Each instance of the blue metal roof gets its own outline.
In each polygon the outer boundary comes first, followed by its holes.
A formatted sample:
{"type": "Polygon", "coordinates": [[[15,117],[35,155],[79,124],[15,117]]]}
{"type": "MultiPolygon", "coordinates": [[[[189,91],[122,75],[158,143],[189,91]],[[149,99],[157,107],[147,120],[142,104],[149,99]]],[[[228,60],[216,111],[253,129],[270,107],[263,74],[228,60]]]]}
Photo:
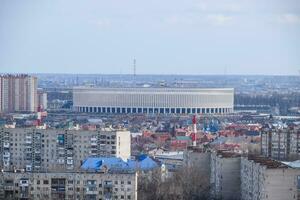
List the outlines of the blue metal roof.
{"type": "Polygon", "coordinates": [[[127,159],[129,160],[125,161],[124,162],[121,158],[113,157],[95,157],[87,158],[83,163],[80,169],[87,170],[99,171],[104,166],[108,168],[108,170],[126,170],[130,171],[143,170],[150,170],[158,167],[158,164],[152,159],[149,156],[145,155],[140,155],[142,156],[138,156],[136,160],[127,159]]]}

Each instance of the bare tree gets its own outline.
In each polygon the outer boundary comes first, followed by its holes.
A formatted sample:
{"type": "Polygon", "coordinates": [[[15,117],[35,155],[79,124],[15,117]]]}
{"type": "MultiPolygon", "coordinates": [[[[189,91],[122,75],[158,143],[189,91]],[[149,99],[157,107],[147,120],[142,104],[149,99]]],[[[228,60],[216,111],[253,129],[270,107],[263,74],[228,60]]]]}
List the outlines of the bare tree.
{"type": "Polygon", "coordinates": [[[191,166],[187,167],[183,167],[178,171],[174,173],[171,177],[163,181],[162,182],[160,170],[152,171],[150,175],[143,175],[139,177],[138,192],[138,198],[142,200],[167,200],[171,199],[186,200],[202,200],[209,199],[209,174],[205,174],[195,166],[191,166]]]}

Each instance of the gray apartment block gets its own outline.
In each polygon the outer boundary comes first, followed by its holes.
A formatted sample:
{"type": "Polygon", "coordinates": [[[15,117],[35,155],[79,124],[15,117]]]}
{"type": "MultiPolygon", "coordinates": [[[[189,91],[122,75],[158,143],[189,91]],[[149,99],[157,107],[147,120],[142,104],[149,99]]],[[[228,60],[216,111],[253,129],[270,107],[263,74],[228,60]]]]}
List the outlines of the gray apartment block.
{"type": "Polygon", "coordinates": [[[210,161],[211,169],[210,179],[211,189],[211,193],[212,197],[219,199],[228,200],[236,200],[240,199],[240,184],[241,186],[240,177],[240,165],[241,159],[240,155],[231,152],[219,151],[211,153],[211,163],[210,161]]]}
{"type": "Polygon", "coordinates": [[[295,160],[300,159],[300,127],[294,126],[278,126],[268,125],[263,128],[261,132],[261,154],[264,156],[275,159],[280,160],[295,160]]]}
{"type": "Polygon", "coordinates": [[[137,173],[119,173],[85,172],[76,172],[57,173],[53,172],[49,173],[36,173],[6,172],[1,174],[0,179],[0,199],[4,199],[9,200],[9,199],[36,200],[60,199],[71,200],[77,199],[79,200],[83,199],[88,200],[104,200],[116,199],[133,200],[137,199],[137,173]]]}
{"type": "Polygon", "coordinates": [[[122,131],[102,129],[96,131],[74,130],[50,129],[15,128],[10,129],[4,128],[0,128],[0,168],[6,171],[18,169],[24,169],[25,171],[42,172],[72,171],[80,168],[83,161],[88,157],[110,156],[119,157],[125,160],[130,158],[130,145],[131,141],[130,132],[126,131],[122,131]]]}
{"type": "Polygon", "coordinates": [[[262,157],[249,156],[241,158],[241,200],[265,200],[269,199],[274,200],[289,200],[298,199],[298,188],[297,190],[298,177],[300,174],[300,170],[291,168],[281,162],[262,157]]]}

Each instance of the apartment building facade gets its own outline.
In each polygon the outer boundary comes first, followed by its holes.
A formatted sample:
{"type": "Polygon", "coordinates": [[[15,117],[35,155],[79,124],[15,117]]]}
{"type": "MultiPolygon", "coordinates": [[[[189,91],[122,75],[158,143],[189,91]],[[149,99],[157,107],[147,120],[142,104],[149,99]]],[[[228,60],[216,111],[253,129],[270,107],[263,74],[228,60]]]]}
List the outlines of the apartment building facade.
{"type": "Polygon", "coordinates": [[[50,129],[20,128],[0,128],[0,154],[1,158],[0,163],[0,168],[6,171],[17,169],[25,169],[25,171],[29,171],[38,172],[64,170],[70,171],[79,169],[83,161],[88,157],[110,156],[119,157],[125,160],[130,158],[131,152],[130,145],[131,141],[130,132],[121,130],[122,131],[102,129],[94,131],[76,130],[50,129]]]}
{"type": "Polygon", "coordinates": [[[33,112],[37,111],[37,107],[38,102],[37,95],[37,78],[32,76],[21,74],[23,75],[0,75],[0,112],[7,112],[24,111],[33,112]]]}
{"type": "Polygon", "coordinates": [[[83,199],[88,200],[108,200],[112,199],[133,200],[137,200],[137,174],[133,172],[103,173],[105,172],[87,172],[81,171],[79,172],[69,172],[60,173],[56,172],[44,173],[34,173],[8,172],[2,173],[0,177],[0,199],[45,200],[56,199],[75,200],[79,200],[83,199]]]}
{"type": "Polygon", "coordinates": [[[246,157],[241,157],[241,199],[244,200],[258,200],[256,199],[265,200],[269,199],[276,200],[282,200],[284,199],[289,200],[298,199],[298,188],[297,190],[298,177],[300,174],[300,170],[291,168],[284,164],[278,161],[263,157],[250,156],[246,157]]]}
{"type": "Polygon", "coordinates": [[[210,166],[211,170],[210,174],[211,194],[213,198],[227,200],[236,200],[240,199],[240,163],[241,159],[240,155],[230,152],[220,151],[215,152],[211,152],[211,156],[210,166]]]}
{"type": "Polygon", "coordinates": [[[264,126],[261,132],[261,154],[264,156],[275,159],[280,160],[295,160],[300,159],[300,126],[292,125],[294,126],[281,126],[267,125],[265,126],[264,126]]]}

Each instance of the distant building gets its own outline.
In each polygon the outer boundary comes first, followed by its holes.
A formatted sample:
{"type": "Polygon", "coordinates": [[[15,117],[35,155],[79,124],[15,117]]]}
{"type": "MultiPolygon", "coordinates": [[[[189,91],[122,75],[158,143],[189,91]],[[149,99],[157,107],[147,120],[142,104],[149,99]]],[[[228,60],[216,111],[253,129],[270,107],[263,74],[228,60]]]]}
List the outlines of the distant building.
{"type": "Polygon", "coordinates": [[[176,136],[175,138],[171,140],[171,149],[174,151],[179,150],[183,150],[187,149],[187,147],[192,145],[192,141],[191,137],[187,136],[176,136]]]}
{"type": "Polygon", "coordinates": [[[5,170],[22,169],[29,171],[41,172],[48,171],[67,170],[71,171],[79,168],[84,160],[88,157],[97,157],[101,156],[110,157],[112,156],[121,158],[125,160],[130,158],[131,153],[130,144],[131,142],[130,131],[100,130],[95,131],[73,130],[34,129],[26,128],[13,128],[9,129],[5,128],[0,128],[0,168],[5,170]]]}
{"type": "Polygon", "coordinates": [[[104,200],[109,199],[137,200],[137,174],[134,172],[131,173],[127,172],[117,172],[117,173],[77,171],[78,172],[64,172],[31,173],[15,172],[6,172],[1,174],[0,179],[0,199],[27,199],[42,200],[59,199],[72,200],[77,199],[96,200],[100,199],[104,200]]]}
{"type": "Polygon", "coordinates": [[[284,200],[282,199],[290,200],[294,200],[298,199],[298,177],[300,174],[300,169],[294,169],[278,161],[273,160],[268,158],[260,157],[250,156],[248,157],[243,157],[241,160],[241,199],[244,200],[257,200],[255,199],[264,200],[270,199],[275,200],[284,200]]]}
{"type": "Polygon", "coordinates": [[[172,113],[183,114],[201,114],[224,114],[233,112],[233,108],[234,90],[229,88],[216,89],[188,88],[104,88],[82,87],[75,87],[73,90],[73,110],[80,112],[109,113],[157,113],[168,114],[172,113]]]}
{"type": "Polygon", "coordinates": [[[241,159],[240,155],[230,152],[219,151],[211,153],[211,163],[210,161],[211,168],[210,179],[211,187],[211,194],[213,198],[221,199],[226,200],[231,200],[240,199],[240,165],[241,159]]]}
{"type": "Polygon", "coordinates": [[[38,99],[38,107],[39,107],[44,110],[48,109],[47,108],[47,102],[48,104],[47,99],[47,93],[42,91],[38,91],[37,93],[38,99]]]}
{"type": "Polygon", "coordinates": [[[0,112],[7,112],[24,111],[33,112],[37,111],[37,105],[38,101],[37,96],[37,78],[27,75],[0,75],[0,112]]]}
{"type": "Polygon", "coordinates": [[[300,127],[294,126],[279,126],[268,125],[264,126],[261,132],[261,154],[267,157],[273,158],[279,160],[295,160],[300,159],[300,127]]]}

